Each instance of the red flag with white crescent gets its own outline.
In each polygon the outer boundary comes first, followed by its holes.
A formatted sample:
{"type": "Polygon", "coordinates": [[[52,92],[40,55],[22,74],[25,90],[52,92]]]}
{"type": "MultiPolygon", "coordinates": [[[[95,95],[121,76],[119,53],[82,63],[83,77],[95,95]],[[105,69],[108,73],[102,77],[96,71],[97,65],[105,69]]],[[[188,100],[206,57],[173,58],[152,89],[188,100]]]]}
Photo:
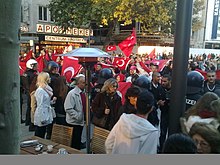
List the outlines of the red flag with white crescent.
{"type": "Polygon", "coordinates": [[[131,59],[127,57],[122,58],[124,57],[115,57],[113,60],[113,66],[117,66],[120,70],[126,70],[127,67],[131,59]]]}
{"type": "Polygon", "coordinates": [[[78,58],[70,57],[64,57],[63,62],[62,70],[61,75],[66,77],[67,82],[71,82],[71,78],[75,77],[78,73],[82,67],[78,62],[78,58]]]}
{"type": "Polygon", "coordinates": [[[115,45],[110,45],[106,46],[106,51],[115,51],[117,49],[115,45]]]}
{"type": "Polygon", "coordinates": [[[126,56],[129,57],[131,55],[133,48],[136,43],[136,37],[135,28],[133,28],[132,34],[120,43],[118,45],[119,47],[126,56]]]}

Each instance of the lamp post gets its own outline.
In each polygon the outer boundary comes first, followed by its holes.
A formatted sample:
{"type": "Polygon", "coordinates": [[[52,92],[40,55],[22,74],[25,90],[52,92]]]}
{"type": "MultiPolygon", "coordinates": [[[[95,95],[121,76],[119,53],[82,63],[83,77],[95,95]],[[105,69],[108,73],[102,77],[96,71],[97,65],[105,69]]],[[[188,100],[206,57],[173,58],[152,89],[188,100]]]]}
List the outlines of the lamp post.
{"type": "Polygon", "coordinates": [[[91,93],[91,87],[90,83],[91,77],[91,70],[95,63],[97,63],[98,59],[98,57],[114,57],[107,53],[97,48],[77,48],[65,54],[59,55],[62,56],[68,56],[77,57],[79,62],[85,69],[86,91],[85,90],[86,94],[86,143],[87,153],[89,154],[91,153],[90,148],[90,129],[91,125],[90,118],[90,104],[89,100],[91,93]]]}

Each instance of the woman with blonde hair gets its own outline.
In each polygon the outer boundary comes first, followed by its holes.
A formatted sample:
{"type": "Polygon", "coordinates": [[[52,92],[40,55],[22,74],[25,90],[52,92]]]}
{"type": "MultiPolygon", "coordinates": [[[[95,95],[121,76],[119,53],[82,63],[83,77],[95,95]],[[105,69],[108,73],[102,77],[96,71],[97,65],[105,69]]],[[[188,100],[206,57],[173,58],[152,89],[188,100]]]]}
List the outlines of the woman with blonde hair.
{"type": "Polygon", "coordinates": [[[213,125],[208,123],[197,122],[195,123],[194,123],[189,132],[190,137],[196,142],[197,148],[197,153],[204,154],[215,154],[220,153],[220,133],[213,125]]]}
{"type": "Polygon", "coordinates": [[[54,104],[56,100],[56,97],[53,98],[53,100],[51,100],[52,95],[53,97],[53,92],[52,88],[47,84],[50,83],[50,78],[49,74],[45,72],[41,72],[38,76],[37,78],[37,82],[36,84],[38,88],[37,89],[34,94],[35,96],[37,105],[36,110],[34,114],[34,124],[36,127],[35,132],[35,136],[38,136],[44,139],[46,131],[46,127],[51,124],[52,124],[53,120],[53,109],[51,108],[51,104],[54,104]]]}
{"type": "Polygon", "coordinates": [[[95,118],[99,118],[99,119],[104,117],[106,118],[106,122],[102,126],[97,124],[93,122],[96,125],[102,127],[106,129],[111,130],[112,128],[118,120],[120,116],[119,115],[119,111],[118,111],[122,104],[121,99],[121,94],[117,91],[118,85],[117,80],[114,78],[110,78],[105,81],[103,87],[101,88],[101,92],[96,95],[92,103],[93,120],[95,118]]]}

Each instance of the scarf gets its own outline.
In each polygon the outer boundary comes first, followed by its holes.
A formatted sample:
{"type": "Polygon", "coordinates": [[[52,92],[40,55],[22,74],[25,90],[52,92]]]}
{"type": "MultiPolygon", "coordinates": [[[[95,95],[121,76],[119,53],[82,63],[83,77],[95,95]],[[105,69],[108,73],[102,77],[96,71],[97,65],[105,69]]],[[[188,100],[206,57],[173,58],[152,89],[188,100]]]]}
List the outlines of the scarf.
{"type": "Polygon", "coordinates": [[[53,95],[53,89],[48,85],[46,85],[43,89],[48,93],[51,98],[53,95]]]}
{"type": "Polygon", "coordinates": [[[208,118],[212,117],[216,118],[217,114],[216,112],[210,111],[206,109],[203,110],[199,112],[199,116],[202,118],[208,118]]]}

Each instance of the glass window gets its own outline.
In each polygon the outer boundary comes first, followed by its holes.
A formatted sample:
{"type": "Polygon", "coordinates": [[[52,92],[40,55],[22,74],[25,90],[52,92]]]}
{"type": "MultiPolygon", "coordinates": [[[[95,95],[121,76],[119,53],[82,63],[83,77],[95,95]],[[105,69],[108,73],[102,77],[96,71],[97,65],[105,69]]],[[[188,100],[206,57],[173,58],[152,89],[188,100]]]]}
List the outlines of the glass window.
{"type": "Polygon", "coordinates": [[[43,17],[42,12],[42,8],[43,7],[39,6],[39,20],[43,20],[42,17],[43,17]]]}
{"type": "Polygon", "coordinates": [[[48,8],[46,7],[39,6],[39,20],[46,21],[50,20],[48,18],[48,8]]]}
{"type": "Polygon", "coordinates": [[[23,7],[21,5],[21,22],[23,22],[23,7]]]}
{"type": "Polygon", "coordinates": [[[45,7],[43,7],[44,17],[44,21],[45,21],[49,20],[47,18],[47,8],[45,7]]]}
{"type": "Polygon", "coordinates": [[[54,17],[51,12],[50,10],[49,13],[49,18],[51,22],[52,22],[56,21],[54,19],[54,17]]]}

